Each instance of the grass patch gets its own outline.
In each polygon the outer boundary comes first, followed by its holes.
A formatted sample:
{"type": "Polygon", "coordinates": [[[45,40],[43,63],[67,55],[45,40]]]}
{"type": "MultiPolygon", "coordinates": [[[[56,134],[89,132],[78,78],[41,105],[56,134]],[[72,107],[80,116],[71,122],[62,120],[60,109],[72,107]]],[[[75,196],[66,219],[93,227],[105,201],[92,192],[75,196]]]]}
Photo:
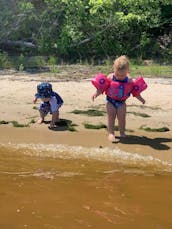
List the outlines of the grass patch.
{"type": "Polygon", "coordinates": [[[35,124],[37,122],[33,119],[28,123],[33,124],[35,124]]]}
{"type": "Polygon", "coordinates": [[[171,130],[167,127],[155,128],[153,128],[147,127],[143,126],[142,125],[139,129],[149,132],[166,132],[171,130]]]}
{"type": "Polygon", "coordinates": [[[94,125],[95,124],[84,123],[84,127],[87,129],[101,129],[106,128],[108,127],[104,124],[100,124],[94,125]]]}
{"type": "Polygon", "coordinates": [[[38,107],[37,106],[33,106],[33,107],[34,110],[38,110],[38,107]]]}
{"type": "Polygon", "coordinates": [[[95,125],[87,123],[84,123],[84,127],[87,129],[99,129],[106,128],[108,127],[104,124],[99,124],[95,125]]]}
{"type": "Polygon", "coordinates": [[[75,125],[76,127],[77,125],[72,123],[72,121],[63,119],[61,119],[57,121],[56,124],[57,126],[62,127],[66,127],[67,131],[68,130],[73,132],[78,130],[75,129],[75,125]]]}
{"type": "Polygon", "coordinates": [[[78,126],[75,124],[72,124],[68,125],[68,131],[74,132],[77,131],[74,126],[78,126]]]}
{"type": "Polygon", "coordinates": [[[137,77],[139,75],[143,75],[145,77],[158,77],[167,78],[171,78],[171,66],[169,65],[161,65],[153,63],[149,65],[143,65],[131,64],[130,69],[131,67],[131,75],[133,75],[133,77],[137,77]]]}
{"type": "Polygon", "coordinates": [[[1,120],[0,123],[0,125],[5,124],[7,124],[12,123],[13,127],[29,127],[29,124],[31,124],[35,123],[35,120],[31,120],[28,124],[21,124],[16,121],[9,121],[1,120]]]}
{"type": "MultiPolygon", "coordinates": [[[[95,124],[84,123],[84,127],[87,129],[105,129],[108,127],[104,124],[100,124],[94,125],[95,124]]],[[[114,126],[114,130],[117,131],[119,131],[119,127],[118,126],[114,126]]],[[[127,129],[125,130],[128,132],[135,132],[133,130],[127,129]]]]}
{"type": "Polygon", "coordinates": [[[86,110],[74,110],[70,113],[78,114],[82,114],[90,116],[104,116],[104,114],[105,112],[93,109],[89,109],[89,110],[84,111],[86,110]]]}
{"type": "MultiPolygon", "coordinates": [[[[171,74],[171,66],[169,65],[164,65],[153,63],[148,64],[150,65],[146,65],[145,66],[144,61],[139,62],[131,60],[130,69],[131,73],[131,77],[132,76],[135,78],[140,75],[142,75],[145,77],[155,77],[170,78],[172,77],[171,74]]],[[[105,65],[96,65],[95,68],[96,69],[95,72],[99,72],[99,71],[104,73],[105,74],[109,73],[112,69],[113,63],[113,61],[107,61],[103,64],[105,65]]]]}
{"type": "Polygon", "coordinates": [[[21,124],[16,121],[10,121],[11,124],[12,122],[13,127],[29,127],[29,124],[21,124]]]}
{"type": "MultiPolygon", "coordinates": [[[[0,67],[3,69],[16,69],[20,71],[24,70],[33,73],[42,72],[50,74],[53,73],[55,76],[58,75],[58,78],[68,78],[72,76],[74,79],[88,78],[92,75],[96,74],[97,72],[101,72],[107,74],[113,70],[113,59],[109,58],[105,59],[104,61],[100,60],[89,59],[89,61],[84,61],[77,64],[70,64],[70,62],[66,62],[58,60],[56,56],[50,56],[49,58],[46,56],[28,56],[23,54],[10,56],[7,52],[0,52],[0,67]],[[75,71],[75,74],[72,73],[75,71]]],[[[130,66],[131,74],[134,78],[141,74],[145,77],[155,77],[170,78],[172,77],[171,72],[171,65],[165,65],[156,63],[151,60],[145,61],[140,58],[136,59],[130,59],[130,66]]]]}
{"type": "Polygon", "coordinates": [[[154,107],[143,105],[128,105],[128,107],[136,107],[137,108],[138,107],[142,109],[146,109],[157,110],[162,110],[162,108],[158,107],[154,107]]]}
{"type": "Polygon", "coordinates": [[[150,115],[144,113],[134,112],[128,112],[126,113],[132,114],[136,116],[138,116],[146,118],[151,117],[150,115]]]}
{"type": "Polygon", "coordinates": [[[4,120],[2,120],[1,122],[0,120],[0,125],[3,124],[9,124],[9,122],[4,120]]]}

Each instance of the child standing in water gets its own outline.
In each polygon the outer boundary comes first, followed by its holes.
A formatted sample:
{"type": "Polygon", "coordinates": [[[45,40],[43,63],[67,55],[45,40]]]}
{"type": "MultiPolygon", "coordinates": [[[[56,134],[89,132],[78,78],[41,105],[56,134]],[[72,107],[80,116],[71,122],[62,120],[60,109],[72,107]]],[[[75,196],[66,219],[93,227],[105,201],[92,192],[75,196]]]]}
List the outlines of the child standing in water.
{"type": "Polygon", "coordinates": [[[52,90],[52,86],[50,83],[44,82],[38,85],[37,86],[37,92],[33,101],[35,104],[37,101],[37,99],[40,99],[41,101],[39,108],[40,117],[38,121],[37,122],[38,124],[42,124],[44,121],[45,116],[49,113],[53,116],[52,117],[50,124],[50,128],[54,128],[55,127],[55,123],[58,121],[59,117],[59,109],[62,105],[63,104],[63,100],[58,93],[57,93],[52,90]]]}
{"type": "MultiPolygon", "coordinates": [[[[105,89],[107,103],[106,104],[107,115],[108,131],[108,138],[111,142],[115,142],[116,141],[114,131],[114,126],[116,117],[117,117],[119,126],[120,136],[122,138],[126,136],[125,134],[126,118],[126,105],[125,100],[129,97],[131,92],[143,105],[145,101],[140,94],[139,90],[137,85],[134,86],[134,81],[130,78],[128,77],[129,71],[129,61],[127,57],[123,55],[115,59],[113,67],[114,71],[114,72],[109,74],[105,80],[109,84],[112,86],[107,86],[106,91],[105,89]]],[[[93,94],[92,99],[93,100],[101,94],[104,92],[100,88],[96,86],[97,89],[95,93],[93,94]]],[[[146,89],[147,85],[145,84],[143,90],[146,89]]],[[[93,83],[95,87],[94,80],[91,82],[93,83]]],[[[102,84],[103,81],[98,82],[102,84]]]]}

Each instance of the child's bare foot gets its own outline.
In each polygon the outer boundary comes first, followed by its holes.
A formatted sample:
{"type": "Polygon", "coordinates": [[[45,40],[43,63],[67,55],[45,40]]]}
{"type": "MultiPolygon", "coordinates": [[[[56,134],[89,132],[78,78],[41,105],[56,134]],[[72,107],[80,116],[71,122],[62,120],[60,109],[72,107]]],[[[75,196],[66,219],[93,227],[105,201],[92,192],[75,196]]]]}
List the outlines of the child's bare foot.
{"type": "Polygon", "coordinates": [[[56,127],[55,123],[53,122],[51,122],[49,128],[50,129],[52,129],[56,127]]]}
{"type": "Polygon", "coordinates": [[[42,119],[41,117],[37,122],[38,124],[42,124],[44,121],[43,117],[42,119]]]}
{"type": "Polygon", "coordinates": [[[114,134],[109,134],[108,139],[109,141],[113,143],[118,142],[119,142],[119,140],[115,138],[114,134]]]}

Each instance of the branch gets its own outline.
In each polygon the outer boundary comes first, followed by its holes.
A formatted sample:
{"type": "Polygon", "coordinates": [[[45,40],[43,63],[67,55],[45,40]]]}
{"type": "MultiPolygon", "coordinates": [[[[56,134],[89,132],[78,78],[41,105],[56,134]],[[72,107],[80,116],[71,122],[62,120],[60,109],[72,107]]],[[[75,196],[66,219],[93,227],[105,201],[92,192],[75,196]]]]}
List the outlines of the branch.
{"type": "Polygon", "coordinates": [[[8,40],[6,41],[0,42],[0,48],[5,49],[18,49],[22,48],[31,49],[36,49],[37,47],[37,46],[30,42],[22,41],[14,41],[8,40]]]}

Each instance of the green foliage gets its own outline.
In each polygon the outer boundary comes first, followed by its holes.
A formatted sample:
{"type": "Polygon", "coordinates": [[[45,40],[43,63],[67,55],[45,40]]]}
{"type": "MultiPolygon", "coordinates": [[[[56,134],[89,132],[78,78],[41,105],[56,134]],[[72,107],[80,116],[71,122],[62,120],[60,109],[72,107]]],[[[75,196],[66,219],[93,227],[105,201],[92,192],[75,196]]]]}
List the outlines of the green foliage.
{"type": "Polygon", "coordinates": [[[50,56],[48,62],[48,63],[50,66],[50,71],[53,73],[58,73],[59,71],[56,65],[57,59],[56,57],[52,56],[50,56]]]}
{"type": "Polygon", "coordinates": [[[18,69],[21,73],[24,69],[24,65],[22,64],[20,64],[18,69]]]}
{"type": "MultiPolygon", "coordinates": [[[[16,41],[20,40],[24,41],[28,41],[36,45],[37,50],[29,49],[29,53],[35,52],[39,55],[49,55],[67,60],[71,60],[76,61],[92,59],[94,60],[112,58],[122,54],[126,54],[130,57],[152,58],[156,57],[169,60],[172,52],[171,40],[170,36],[172,16],[172,5],[171,0],[113,0],[48,0],[40,1],[42,0],[33,1],[11,0],[9,1],[1,0],[0,5],[1,10],[0,19],[0,43],[9,40],[16,41]]],[[[26,67],[21,62],[20,67],[26,67]]]]}
{"type": "Polygon", "coordinates": [[[1,53],[0,51],[0,68],[6,68],[10,67],[10,62],[9,61],[8,54],[4,52],[1,53]]]}
{"type": "Polygon", "coordinates": [[[134,64],[132,63],[130,67],[131,73],[131,75],[134,77],[138,77],[136,76],[142,75],[146,77],[162,77],[171,78],[171,66],[169,65],[163,65],[152,63],[151,63],[148,65],[144,65],[143,61],[141,60],[136,61],[139,62],[136,64],[135,62],[134,64]]]}
{"type": "Polygon", "coordinates": [[[32,11],[34,8],[33,4],[29,2],[19,2],[18,7],[19,5],[19,9],[22,11],[25,11],[32,12],[32,11]]]}
{"type": "Polygon", "coordinates": [[[25,58],[24,65],[25,63],[25,68],[29,69],[30,68],[37,68],[39,69],[46,66],[46,62],[44,57],[40,56],[33,56],[31,57],[25,58]]]}
{"type": "Polygon", "coordinates": [[[18,69],[19,71],[23,71],[24,69],[24,55],[22,54],[20,54],[19,59],[19,64],[18,69]]]}

